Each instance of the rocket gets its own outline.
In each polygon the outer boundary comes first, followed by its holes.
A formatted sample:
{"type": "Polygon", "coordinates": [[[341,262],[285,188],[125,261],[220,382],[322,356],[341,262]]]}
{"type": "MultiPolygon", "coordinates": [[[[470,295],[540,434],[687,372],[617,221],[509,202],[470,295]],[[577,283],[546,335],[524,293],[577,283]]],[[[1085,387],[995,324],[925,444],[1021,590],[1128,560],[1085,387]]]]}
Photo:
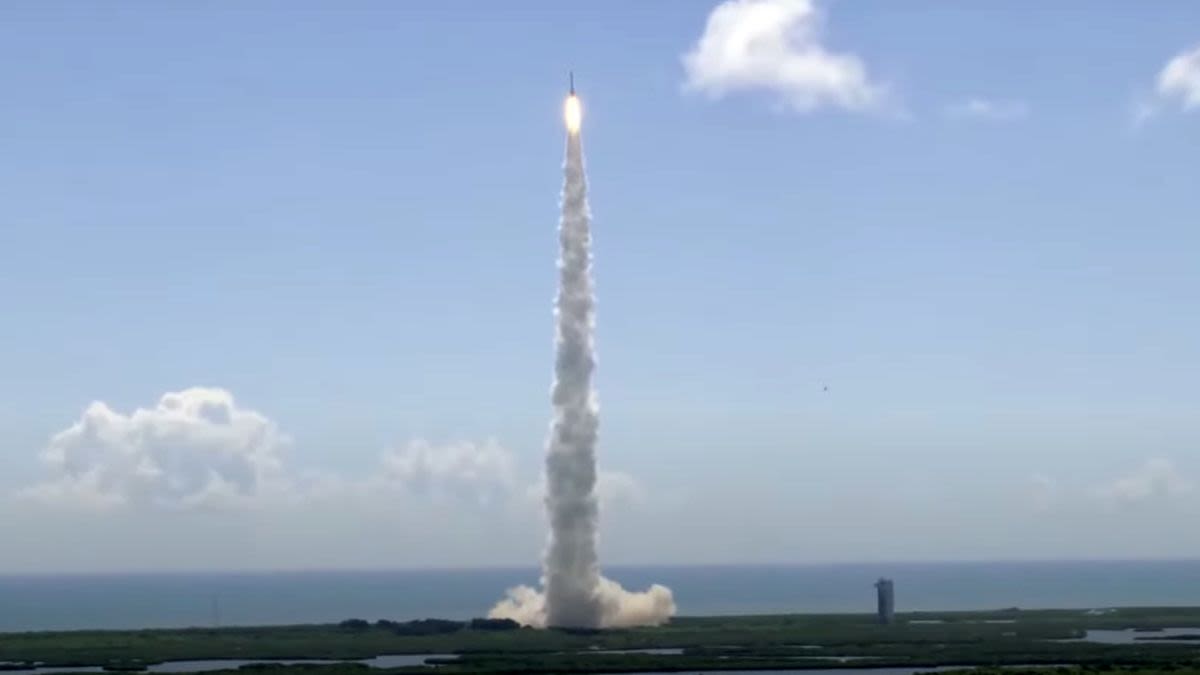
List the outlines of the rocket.
{"type": "Polygon", "coordinates": [[[564,103],[564,119],[568,130],[573,136],[579,132],[581,123],[582,113],[580,100],[576,94],[574,84],[573,71],[569,71],[569,93],[564,103]]]}

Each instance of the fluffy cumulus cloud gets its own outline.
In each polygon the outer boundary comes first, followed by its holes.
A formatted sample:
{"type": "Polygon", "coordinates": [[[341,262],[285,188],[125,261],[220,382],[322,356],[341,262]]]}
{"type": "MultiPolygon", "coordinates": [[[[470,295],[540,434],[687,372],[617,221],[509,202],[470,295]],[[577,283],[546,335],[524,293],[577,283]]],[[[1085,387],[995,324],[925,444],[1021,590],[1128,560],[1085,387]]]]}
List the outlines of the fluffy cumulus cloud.
{"type": "Polygon", "coordinates": [[[862,61],[856,55],[831,51],[821,43],[821,16],[813,0],[727,0],[715,8],[708,17],[704,33],[683,59],[686,75],[686,88],[716,98],[738,91],[765,91],[777,93],[793,110],[804,112],[825,106],[860,111],[879,107],[883,98],[884,88],[871,80],[862,61]]]}
{"type": "MultiPolygon", "coordinates": [[[[44,481],[19,491],[18,497],[35,502],[90,509],[135,508],[163,510],[206,509],[286,508],[306,503],[369,502],[382,506],[405,499],[486,507],[508,504],[519,510],[536,510],[544,494],[544,481],[520,474],[514,454],[495,440],[436,443],[418,439],[382,452],[376,465],[362,476],[287,465],[285,459],[289,441],[272,419],[240,404],[224,389],[195,387],[162,395],[155,405],[123,414],[100,400],[89,405],[78,420],[53,436],[40,455],[49,475],[44,481]]],[[[630,475],[613,471],[600,471],[596,490],[603,505],[640,503],[645,493],[630,475]]]]}
{"type": "Polygon", "coordinates": [[[1025,102],[1013,100],[995,100],[973,97],[947,105],[944,111],[947,117],[954,119],[973,120],[995,122],[1005,122],[1018,121],[1029,116],[1029,107],[1025,102]]]}
{"type": "Polygon", "coordinates": [[[1178,101],[1186,111],[1200,109],[1200,45],[1175,56],[1163,67],[1158,76],[1156,84],[1156,91],[1159,97],[1167,101],[1178,101]]]}
{"type": "Polygon", "coordinates": [[[125,415],[100,402],[91,403],[77,422],[53,436],[41,456],[52,477],[24,491],[24,496],[45,501],[64,501],[95,506],[147,505],[163,507],[231,506],[254,498],[281,473],[283,450],[287,442],[274,423],[257,412],[239,407],[230,393],[221,389],[197,387],[163,395],[153,407],[137,409],[125,415]]]}

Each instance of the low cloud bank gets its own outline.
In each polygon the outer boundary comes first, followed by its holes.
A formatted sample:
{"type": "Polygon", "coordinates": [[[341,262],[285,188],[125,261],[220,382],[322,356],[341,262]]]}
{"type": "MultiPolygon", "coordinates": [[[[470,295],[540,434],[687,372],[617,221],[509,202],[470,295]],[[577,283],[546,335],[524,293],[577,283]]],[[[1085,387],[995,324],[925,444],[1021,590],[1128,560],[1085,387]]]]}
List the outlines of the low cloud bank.
{"type": "MultiPolygon", "coordinates": [[[[292,466],[286,461],[291,442],[270,417],[242,405],[228,389],[195,387],[163,394],[155,404],[125,413],[102,401],[91,402],[76,421],[54,435],[39,455],[48,476],[16,493],[20,500],[55,507],[93,511],[124,509],[165,511],[180,510],[242,510],[347,500],[384,502],[404,496],[483,508],[510,505],[517,510],[534,507],[546,493],[544,479],[522,480],[514,453],[495,440],[434,443],[420,438],[381,452],[377,466],[363,476],[349,476],[336,472],[292,466]]],[[[598,494],[602,504],[638,503],[644,492],[630,475],[606,470],[599,475],[598,494]]]]}

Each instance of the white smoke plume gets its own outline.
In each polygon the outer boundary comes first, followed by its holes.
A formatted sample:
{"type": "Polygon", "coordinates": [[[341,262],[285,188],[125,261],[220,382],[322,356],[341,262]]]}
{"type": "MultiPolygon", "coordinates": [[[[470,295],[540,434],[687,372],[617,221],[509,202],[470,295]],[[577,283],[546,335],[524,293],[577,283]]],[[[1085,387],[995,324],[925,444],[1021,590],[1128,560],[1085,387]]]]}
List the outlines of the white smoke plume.
{"type": "Polygon", "coordinates": [[[591,237],[581,139],[577,127],[570,129],[567,142],[560,236],[560,285],[556,303],[557,343],[554,383],[552,393],[554,416],[547,445],[545,505],[551,526],[543,563],[542,592],[525,586],[515,588],[489,612],[492,618],[510,618],[523,624],[540,627],[616,627],[663,624],[676,612],[671,590],[658,584],[643,592],[628,592],[617,583],[601,576],[597,553],[598,516],[596,450],[598,409],[591,381],[594,365],[594,302],[591,277],[591,237]]]}

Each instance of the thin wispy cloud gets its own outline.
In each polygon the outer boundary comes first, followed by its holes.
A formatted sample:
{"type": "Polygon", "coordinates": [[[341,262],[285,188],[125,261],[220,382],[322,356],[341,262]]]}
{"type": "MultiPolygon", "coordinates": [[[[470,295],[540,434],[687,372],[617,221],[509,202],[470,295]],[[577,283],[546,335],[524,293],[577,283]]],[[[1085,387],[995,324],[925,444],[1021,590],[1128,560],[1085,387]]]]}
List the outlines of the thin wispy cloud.
{"type": "Polygon", "coordinates": [[[1174,462],[1167,458],[1152,457],[1124,472],[1106,479],[1084,483],[1068,480],[1038,472],[1032,475],[1021,493],[1021,497],[1034,513],[1059,512],[1072,512],[1092,515],[1119,510],[1176,506],[1187,503],[1196,504],[1197,490],[1194,480],[1174,462]]]}
{"type": "Polygon", "coordinates": [[[1118,504],[1130,505],[1162,500],[1175,499],[1192,493],[1193,483],[1182,474],[1170,459],[1156,458],[1148,461],[1128,474],[1118,478],[1100,489],[1100,495],[1118,504]]]}
{"type": "Polygon", "coordinates": [[[997,100],[975,97],[954,102],[945,106],[944,111],[945,116],[952,119],[985,121],[990,122],[1011,122],[1026,119],[1030,114],[1030,107],[1026,102],[1017,100],[997,100]]]}
{"type": "Polygon", "coordinates": [[[1036,512],[1044,512],[1049,510],[1054,506],[1058,496],[1058,484],[1052,477],[1039,472],[1031,476],[1027,487],[1026,498],[1032,509],[1036,512]]]}
{"type": "Polygon", "coordinates": [[[881,108],[887,90],[869,76],[862,60],[854,53],[833,51],[822,42],[822,14],[813,0],[727,0],[710,12],[703,34],[683,59],[686,74],[685,89],[717,98],[740,92],[768,92],[776,94],[787,107],[798,112],[807,112],[826,107],[859,112],[881,108]]]}
{"type": "Polygon", "coordinates": [[[381,459],[384,478],[392,484],[417,493],[456,496],[475,499],[484,504],[494,502],[513,492],[517,485],[515,460],[511,452],[493,440],[477,443],[463,441],[441,445],[435,445],[424,440],[414,440],[402,448],[385,451],[381,459]]]}

